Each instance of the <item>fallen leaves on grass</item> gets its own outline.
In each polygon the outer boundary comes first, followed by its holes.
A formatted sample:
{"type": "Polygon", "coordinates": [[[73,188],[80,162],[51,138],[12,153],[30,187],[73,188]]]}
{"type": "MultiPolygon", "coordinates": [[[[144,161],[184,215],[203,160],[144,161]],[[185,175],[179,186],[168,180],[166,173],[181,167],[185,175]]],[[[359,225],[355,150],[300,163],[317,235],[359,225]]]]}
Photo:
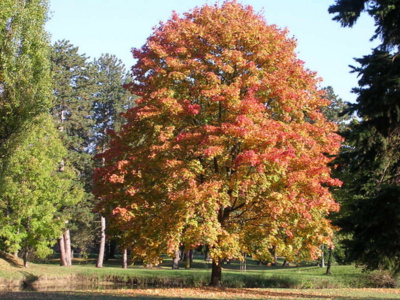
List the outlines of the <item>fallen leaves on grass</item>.
{"type": "Polygon", "coordinates": [[[400,299],[400,290],[396,289],[323,289],[319,290],[303,289],[238,289],[228,288],[224,289],[208,288],[173,288],[169,289],[157,288],[152,289],[132,289],[110,290],[91,290],[72,292],[32,292],[0,293],[0,299],[99,299],[103,300],[108,299],[168,299],[172,300],[179,299],[299,299],[310,299],[314,300],[319,299],[357,299],[361,300],[370,299],[400,299]]]}

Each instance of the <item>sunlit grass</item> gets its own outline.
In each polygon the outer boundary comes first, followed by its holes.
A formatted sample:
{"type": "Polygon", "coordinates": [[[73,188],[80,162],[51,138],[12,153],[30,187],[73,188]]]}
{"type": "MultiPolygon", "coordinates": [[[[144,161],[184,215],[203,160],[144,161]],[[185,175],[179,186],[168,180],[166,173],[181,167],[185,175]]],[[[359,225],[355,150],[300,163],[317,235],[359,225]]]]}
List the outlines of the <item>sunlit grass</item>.
{"type": "MultiPolygon", "coordinates": [[[[31,281],[39,279],[66,279],[70,281],[82,281],[95,283],[106,281],[124,284],[131,286],[154,286],[177,287],[202,287],[208,285],[211,272],[211,263],[206,261],[199,255],[194,261],[191,269],[185,271],[183,262],[180,270],[171,270],[171,260],[166,258],[161,265],[153,268],[147,268],[140,264],[131,265],[126,269],[122,269],[120,259],[109,260],[105,263],[103,268],[96,268],[94,260],[75,259],[72,267],[60,267],[57,259],[50,260],[45,264],[30,263],[29,269],[14,265],[4,268],[4,260],[0,267],[0,278],[20,280],[26,278],[31,281]]],[[[240,271],[240,264],[237,260],[223,266],[223,285],[227,287],[244,288],[244,287],[263,288],[271,287],[276,288],[328,288],[351,287],[361,287],[365,286],[364,282],[365,274],[353,266],[333,266],[331,275],[325,275],[325,269],[317,266],[298,267],[292,266],[288,267],[259,265],[250,259],[247,262],[247,272],[240,271]]]]}

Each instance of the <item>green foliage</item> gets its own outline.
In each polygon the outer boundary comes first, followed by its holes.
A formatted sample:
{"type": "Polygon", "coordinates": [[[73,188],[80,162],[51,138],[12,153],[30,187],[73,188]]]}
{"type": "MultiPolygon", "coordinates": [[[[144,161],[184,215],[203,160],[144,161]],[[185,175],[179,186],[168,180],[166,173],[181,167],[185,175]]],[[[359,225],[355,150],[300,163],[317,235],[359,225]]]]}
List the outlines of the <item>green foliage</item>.
{"type": "Polygon", "coordinates": [[[52,48],[51,57],[53,80],[53,91],[55,98],[51,113],[61,134],[63,143],[68,151],[67,155],[68,159],[77,171],[80,183],[77,182],[78,186],[82,185],[85,189],[85,193],[81,203],[67,209],[71,219],[67,225],[71,232],[72,238],[72,246],[80,249],[85,252],[88,247],[92,247],[96,228],[93,224],[94,219],[93,206],[93,198],[90,193],[91,187],[91,177],[93,166],[93,160],[92,155],[88,153],[94,135],[93,131],[94,121],[92,115],[92,108],[95,94],[97,89],[94,78],[95,70],[94,66],[86,55],[79,53],[79,48],[73,45],[68,41],[63,40],[55,43],[52,48]]]}
{"type": "Polygon", "coordinates": [[[321,108],[321,110],[324,115],[326,119],[337,124],[339,132],[344,131],[347,126],[348,121],[352,118],[348,111],[349,108],[347,103],[341,99],[338,95],[335,94],[333,88],[329,86],[322,89],[326,92],[325,93],[324,98],[328,99],[331,103],[327,106],[321,108]]]}
{"type": "Polygon", "coordinates": [[[25,253],[33,249],[38,256],[44,256],[52,252],[50,247],[58,237],[67,217],[61,213],[65,208],[76,204],[82,196],[79,189],[74,184],[73,180],[75,176],[73,169],[66,165],[63,172],[59,172],[59,165],[66,153],[52,120],[47,114],[41,114],[28,125],[23,126],[7,141],[6,146],[10,155],[0,162],[0,236],[4,238],[9,251],[16,251],[22,249],[25,253]]]}
{"type": "Polygon", "coordinates": [[[51,85],[49,57],[49,48],[47,36],[44,30],[47,8],[47,1],[41,0],[22,1],[17,0],[0,1],[0,152],[0,158],[6,155],[1,149],[8,138],[20,128],[22,123],[28,122],[39,113],[47,110],[52,100],[51,93],[51,85]]]}
{"type": "Polygon", "coordinates": [[[351,259],[361,264],[365,264],[367,269],[371,270],[380,269],[386,269],[395,274],[400,273],[400,243],[398,238],[400,234],[400,187],[389,186],[383,189],[376,197],[369,199],[361,199],[353,204],[351,208],[353,213],[348,216],[343,218],[339,223],[344,229],[352,228],[353,236],[351,240],[346,241],[346,245],[351,249],[351,259]]]}

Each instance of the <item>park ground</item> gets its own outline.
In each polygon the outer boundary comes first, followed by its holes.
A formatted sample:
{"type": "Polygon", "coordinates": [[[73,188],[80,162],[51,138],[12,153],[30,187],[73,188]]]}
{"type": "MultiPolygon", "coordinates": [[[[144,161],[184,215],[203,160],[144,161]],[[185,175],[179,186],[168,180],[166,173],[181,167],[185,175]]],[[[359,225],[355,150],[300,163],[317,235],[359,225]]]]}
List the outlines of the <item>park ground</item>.
{"type": "Polygon", "coordinates": [[[0,299],[123,299],[279,299],[400,299],[400,289],[381,287],[390,285],[384,275],[379,273],[368,274],[353,266],[333,266],[331,275],[325,275],[324,269],[316,265],[289,266],[289,267],[257,265],[255,261],[247,260],[247,272],[241,271],[239,261],[224,265],[223,272],[224,287],[220,289],[207,287],[211,271],[211,265],[197,256],[190,270],[184,269],[184,262],[180,270],[171,270],[171,261],[167,259],[160,266],[152,268],[146,268],[139,264],[135,264],[124,270],[120,266],[120,259],[109,260],[102,269],[95,268],[94,260],[88,259],[75,259],[73,267],[58,267],[57,259],[49,260],[45,263],[31,263],[28,268],[23,268],[18,260],[0,253],[0,299]],[[21,288],[22,283],[26,289],[21,288]]]}

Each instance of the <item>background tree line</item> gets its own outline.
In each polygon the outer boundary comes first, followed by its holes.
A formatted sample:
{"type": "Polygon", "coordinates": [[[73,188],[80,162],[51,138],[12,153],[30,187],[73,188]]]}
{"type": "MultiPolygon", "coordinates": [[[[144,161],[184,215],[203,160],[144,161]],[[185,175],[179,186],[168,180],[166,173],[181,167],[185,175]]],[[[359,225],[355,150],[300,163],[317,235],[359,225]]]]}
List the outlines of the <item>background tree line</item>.
{"type": "Polygon", "coordinates": [[[132,103],[132,97],[121,87],[127,80],[126,68],[116,56],[105,54],[92,61],[68,41],[63,40],[50,45],[48,36],[43,27],[47,14],[47,1],[35,0],[30,1],[12,0],[0,2],[0,12],[0,120],[0,249],[22,254],[26,263],[30,253],[42,257],[53,252],[51,248],[58,239],[62,256],[61,265],[71,264],[71,246],[85,253],[95,245],[99,223],[93,209],[96,201],[91,194],[91,182],[92,170],[98,162],[93,157],[104,150],[107,144],[106,130],[115,127],[120,122],[119,113],[127,109],[132,103]]]}

